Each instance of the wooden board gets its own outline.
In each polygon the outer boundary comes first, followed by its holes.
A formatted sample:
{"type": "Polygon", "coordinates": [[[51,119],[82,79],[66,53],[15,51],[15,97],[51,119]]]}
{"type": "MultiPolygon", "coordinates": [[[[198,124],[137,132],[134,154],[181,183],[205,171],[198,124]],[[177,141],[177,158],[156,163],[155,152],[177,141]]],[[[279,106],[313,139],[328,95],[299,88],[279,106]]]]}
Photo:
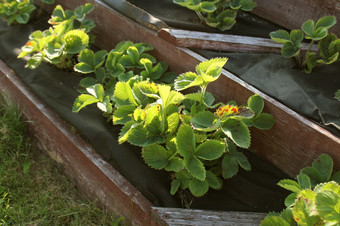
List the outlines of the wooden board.
{"type": "MultiPolygon", "coordinates": [[[[233,35],[221,34],[202,32],[184,30],[164,28],[158,31],[158,35],[159,37],[176,46],[189,48],[208,49],[213,50],[235,52],[258,53],[276,53],[280,54],[283,44],[276,43],[270,39],[253,37],[233,35]]],[[[307,51],[310,45],[306,43],[301,43],[301,51],[307,51]]],[[[316,45],[312,45],[311,51],[317,52],[318,50],[316,45]]]]}
{"type": "Polygon", "coordinates": [[[340,1],[336,0],[273,0],[255,0],[257,7],[251,12],[265,19],[289,29],[301,29],[301,25],[308,19],[312,19],[316,21],[323,16],[332,15],[336,16],[337,20],[337,24],[332,27],[330,31],[335,33],[339,38],[340,34],[340,1]]]}
{"type": "MultiPolygon", "coordinates": [[[[243,212],[235,212],[217,211],[197,210],[187,209],[169,208],[165,208],[153,207],[155,219],[165,219],[166,224],[176,226],[182,225],[191,226],[189,225],[198,226],[205,226],[209,225],[220,226],[230,226],[239,225],[256,226],[260,225],[261,220],[267,215],[263,213],[243,212]]],[[[161,222],[160,225],[164,225],[161,222]]]]}

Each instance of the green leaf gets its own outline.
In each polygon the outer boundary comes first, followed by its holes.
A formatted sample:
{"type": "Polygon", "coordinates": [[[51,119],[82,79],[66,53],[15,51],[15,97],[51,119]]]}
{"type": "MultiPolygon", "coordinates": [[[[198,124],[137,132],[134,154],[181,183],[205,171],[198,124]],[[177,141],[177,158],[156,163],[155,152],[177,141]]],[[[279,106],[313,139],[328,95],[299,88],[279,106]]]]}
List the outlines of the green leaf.
{"type": "Polygon", "coordinates": [[[99,100],[95,97],[91,95],[85,94],[81,94],[81,95],[77,97],[73,105],[72,111],[74,112],[78,112],[83,108],[91,104],[99,102],[99,100]]]}
{"type": "Polygon", "coordinates": [[[210,171],[206,171],[206,179],[210,187],[212,187],[214,189],[218,190],[222,188],[222,184],[218,177],[212,172],[210,171]]]}
{"type": "Polygon", "coordinates": [[[339,171],[335,173],[334,173],[331,178],[331,180],[335,181],[336,183],[340,184],[340,171],[339,171]]]}
{"type": "Polygon", "coordinates": [[[322,182],[322,176],[318,170],[316,168],[312,167],[307,167],[303,168],[300,172],[300,174],[305,174],[310,177],[312,187],[313,187],[322,182]]]}
{"type": "Polygon", "coordinates": [[[159,94],[162,100],[162,104],[164,108],[171,104],[177,105],[181,103],[184,99],[184,95],[176,91],[172,90],[171,91],[171,87],[167,85],[159,85],[159,94]]]}
{"type": "Polygon", "coordinates": [[[237,159],[239,165],[245,170],[249,171],[251,170],[251,166],[247,158],[243,153],[239,152],[235,152],[234,154],[233,152],[233,156],[237,159]]]}
{"type": "Polygon", "coordinates": [[[266,113],[260,113],[253,121],[253,125],[257,128],[264,130],[267,130],[273,127],[275,123],[274,117],[270,114],[266,113]]]}
{"type": "Polygon", "coordinates": [[[318,159],[313,162],[312,166],[319,171],[319,172],[321,176],[321,182],[325,182],[329,181],[333,170],[333,161],[331,157],[329,155],[325,154],[321,154],[318,159]]]}
{"type": "Polygon", "coordinates": [[[231,139],[235,142],[236,145],[243,148],[249,148],[250,144],[250,133],[248,128],[243,122],[236,119],[231,118],[229,119],[228,119],[223,123],[221,127],[223,132],[231,139]]]}
{"type": "Polygon", "coordinates": [[[255,114],[255,116],[258,116],[262,111],[264,106],[264,102],[261,96],[260,96],[256,94],[252,96],[248,99],[248,106],[255,114]]]}
{"type": "Polygon", "coordinates": [[[283,44],[291,42],[290,36],[288,32],[284,30],[278,30],[270,33],[270,37],[274,42],[283,44]]]}
{"type": "Polygon", "coordinates": [[[311,183],[310,179],[307,175],[302,173],[303,174],[299,174],[297,177],[298,183],[300,185],[301,189],[311,189],[311,183]]]}
{"type": "Polygon", "coordinates": [[[168,165],[169,161],[168,160],[168,156],[167,151],[164,147],[156,144],[142,148],[142,157],[147,165],[152,168],[160,170],[161,169],[168,165]]]}
{"type": "Polygon", "coordinates": [[[282,57],[283,56],[287,58],[289,58],[295,56],[299,54],[300,50],[299,46],[297,46],[294,44],[290,42],[288,42],[284,44],[281,50],[282,57]]]}
{"type": "Polygon", "coordinates": [[[306,55],[306,59],[307,69],[303,70],[306,71],[304,72],[308,74],[312,72],[313,68],[317,66],[317,60],[316,53],[311,52],[307,52],[306,55]]]}
{"type": "Polygon", "coordinates": [[[298,194],[296,193],[292,193],[286,197],[284,202],[286,207],[290,207],[294,204],[298,194]]]}
{"type": "Polygon", "coordinates": [[[103,100],[97,103],[97,107],[102,111],[106,113],[111,113],[112,111],[112,104],[110,99],[109,96],[104,96],[103,100]]]}
{"type": "Polygon", "coordinates": [[[54,4],[55,2],[55,0],[43,0],[41,1],[47,4],[54,4]]]}
{"type": "Polygon", "coordinates": [[[317,210],[322,218],[328,222],[339,223],[340,221],[340,195],[335,192],[331,190],[324,190],[318,193],[317,193],[315,202],[317,210]]]}
{"type": "Polygon", "coordinates": [[[228,179],[236,175],[238,171],[238,163],[237,159],[235,159],[231,154],[227,154],[223,157],[222,162],[222,175],[224,179],[228,179]]]}
{"type": "Polygon", "coordinates": [[[204,195],[208,191],[209,187],[207,180],[201,181],[202,180],[192,179],[189,183],[189,189],[192,194],[196,197],[200,197],[204,195]]]}
{"type": "Polygon", "coordinates": [[[187,157],[189,158],[184,158],[184,160],[185,166],[189,173],[195,178],[199,180],[204,181],[206,177],[206,171],[203,164],[200,160],[195,157],[187,157]]]}
{"type": "Polygon", "coordinates": [[[340,100],[340,89],[338,89],[335,94],[334,98],[338,100],[339,102],[340,100]]]}
{"type": "Polygon", "coordinates": [[[307,35],[306,38],[308,38],[312,37],[315,29],[314,26],[314,21],[312,20],[307,20],[307,21],[303,23],[301,29],[302,27],[302,29],[305,33],[307,35]]]}
{"type": "Polygon", "coordinates": [[[294,44],[296,47],[300,47],[300,44],[304,38],[304,35],[302,31],[300,30],[292,30],[290,33],[290,39],[294,44]]]}
{"type": "Polygon", "coordinates": [[[225,144],[223,142],[216,140],[208,140],[198,146],[195,151],[195,156],[201,159],[206,160],[213,160],[217,159],[222,156],[226,148],[225,144]]]}
{"type": "Polygon", "coordinates": [[[132,119],[132,115],[134,111],[136,108],[136,106],[132,105],[125,105],[118,108],[118,109],[114,111],[112,118],[113,124],[117,125],[118,124],[124,125],[124,124],[132,119]]]}
{"type": "Polygon", "coordinates": [[[177,148],[180,155],[186,158],[189,158],[193,156],[194,155],[194,151],[196,147],[195,143],[195,139],[193,130],[189,125],[185,124],[179,128],[177,135],[177,148]]]}
{"type": "MultiPolygon", "coordinates": [[[[330,44],[333,43],[337,42],[338,41],[334,41],[338,38],[333,34],[328,34],[327,36],[318,42],[318,48],[320,51],[320,55],[327,60],[333,56],[337,51],[337,50],[334,45],[330,44]]],[[[339,41],[340,43],[340,40],[339,41]]],[[[339,45],[340,47],[340,44],[339,45]]]]}
{"type": "Polygon", "coordinates": [[[148,136],[148,130],[144,128],[141,124],[138,124],[136,127],[132,128],[131,129],[127,135],[127,140],[130,144],[141,147],[149,146],[149,145],[157,143],[158,142],[153,142],[153,140],[150,140],[148,136]]]}
{"type": "MultiPolygon", "coordinates": [[[[328,30],[325,28],[321,27],[317,29],[314,32],[314,33],[312,37],[308,37],[311,39],[316,40],[320,40],[326,37],[328,33],[328,30]]],[[[306,38],[308,39],[307,35],[306,38]]]]}
{"type": "Polygon", "coordinates": [[[26,66],[27,66],[31,69],[35,69],[41,64],[43,57],[41,53],[36,53],[38,54],[34,54],[28,61],[26,66]]]}
{"type": "Polygon", "coordinates": [[[78,63],[74,66],[74,70],[77,72],[81,73],[86,74],[94,72],[94,68],[90,65],[86,63],[82,62],[79,63],[78,63]]]}
{"type": "Polygon", "coordinates": [[[197,74],[192,72],[185,72],[187,73],[180,74],[175,81],[174,86],[175,90],[180,91],[191,87],[196,85],[197,84],[193,83],[197,77],[197,74]]]}
{"type": "MultiPolygon", "coordinates": [[[[167,125],[167,130],[166,132],[170,134],[176,131],[180,123],[180,120],[178,112],[173,112],[169,114],[167,113],[166,119],[167,125]]],[[[176,108],[177,110],[177,107],[176,108]]]]}
{"type": "Polygon", "coordinates": [[[188,170],[183,170],[175,173],[175,178],[179,180],[181,184],[181,188],[184,189],[188,188],[189,186],[189,181],[193,179],[191,175],[186,171],[188,170]]]}
{"type": "Polygon", "coordinates": [[[118,82],[115,87],[114,96],[114,100],[116,104],[116,107],[119,107],[123,105],[133,105],[138,106],[138,104],[134,98],[134,96],[131,88],[127,82],[118,82]]]}
{"type": "Polygon", "coordinates": [[[317,21],[317,22],[315,26],[315,30],[317,30],[317,29],[322,27],[323,28],[329,29],[330,28],[336,24],[336,20],[335,16],[325,16],[321,18],[317,21]]]}
{"type": "Polygon", "coordinates": [[[105,63],[106,54],[107,56],[107,51],[103,50],[99,50],[101,51],[97,51],[94,55],[94,66],[96,69],[103,65],[104,61],[105,63]]]}
{"type": "Polygon", "coordinates": [[[313,191],[309,190],[303,190],[299,194],[293,207],[293,215],[295,220],[298,224],[299,225],[317,225],[317,223],[321,220],[319,216],[314,213],[315,211],[315,203],[314,205],[315,194],[313,191]]]}
{"type": "Polygon", "coordinates": [[[184,163],[183,159],[182,159],[178,157],[172,157],[174,158],[170,158],[168,164],[164,167],[166,171],[169,171],[178,172],[184,169],[184,163]]]}
{"type": "Polygon", "coordinates": [[[79,29],[75,29],[68,32],[62,37],[63,42],[65,42],[65,50],[67,53],[74,54],[78,53],[86,48],[88,48],[87,47],[89,43],[89,37],[84,31],[79,29]]]}
{"type": "Polygon", "coordinates": [[[282,179],[284,180],[280,180],[278,183],[279,186],[285,189],[293,192],[298,193],[302,190],[299,184],[296,182],[292,180],[288,179],[282,179]]]}
{"type": "Polygon", "coordinates": [[[178,190],[180,186],[181,182],[178,180],[176,179],[172,181],[171,184],[171,188],[170,193],[171,195],[175,195],[175,194],[178,190]]]}
{"type": "Polygon", "coordinates": [[[209,2],[205,1],[203,2],[202,2],[200,6],[202,11],[205,12],[209,13],[213,12],[217,9],[214,3],[213,2],[209,2]]]}
{"type": "Polygon", "coordinates": [[[191,124],[193,128],[199,131],[209,132],[214,131],[220,126],[220,120],[216,118],[216,116],[212,113],[208,111],[201,111],[193,117],[191,119],[191,124]]]}
{"type": "Polygon", "coordinates": [[[289,222],[285,221],[282,217],[278,216],[270,216],[268,217],[267,217],[263,220],[261,222],[261,226],[274,226],[272,225],[281,226],[290,226],[289,222]]]}
{"type": "Polygon", "coordinates": [[[94,96],[95,97],[101,102],[102,102],[104,97],[105,93],[103,86],[100,84],[96,84],[92,86],[91,86],[87,88],[86,87],[87,92],[94,96]]]}
{"type": "Polygon", "coordinates": [[[91,77],[86,77],[82,79],[79,84],[81,87],[86,88],[94,85],[98,83],[98,82],[95,78],[91,77]]]}
{"type": "Polygon", "coordinates": [[[206,74],[211,76],[217,79],[221,73],[221,70],[225,64],[226,64],[227,60],[226,58],[214,58],[206,61],[204,61],[197,65],[195,69],[198,75],[201,75],[206,74]]]}

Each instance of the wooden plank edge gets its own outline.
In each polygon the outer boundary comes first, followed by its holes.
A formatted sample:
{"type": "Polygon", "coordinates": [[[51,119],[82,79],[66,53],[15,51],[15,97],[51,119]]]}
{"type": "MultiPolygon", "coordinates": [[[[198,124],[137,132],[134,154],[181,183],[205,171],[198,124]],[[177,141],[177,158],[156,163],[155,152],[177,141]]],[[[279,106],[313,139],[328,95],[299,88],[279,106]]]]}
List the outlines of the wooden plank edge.
{"type": "Polygon", "coordinates": [[[127,223],[134,225],[158,225],[151,217],[152,209],[152,204],[127,180],[116,170],[102,159],[93,149],[93,148],[80,137],[72,132],[71,127],[65,122],[34,94],[29,90],[26,86],[4,62],[0,60],[0,91],[8,94],[10,99],[14,103],[18,104],[23,111],[23,117],[28,122],[29,131],[33,133],[40,145],[55,160],[63,167],[65,171],[77,184],[85,193],[89,198],[98,200],[99,203],[119,216],[124,216],[127,223]]]}
{"type": "MultiPolygon", "coordinates": [[[[270,39],[254,37],[234,35],[223,34],[192,31],[177,29],[173,29],[163,28],[158,31],[158,37],[159,37],[178,47],[205,49],[234,52],[255,53],[276,53],[280,55],[283,44],[276,43],[270,39]]],[[[307,51],[309,47],[309,43],[301,43],[301,51],[307,51]]],[[[317,46],[313,45],[310,51],[316,52],[318,51],[317,46]]]]}
{"type": "Polygon", "coordinates": [[[266,213],[245,212],[227,211],[196,210],[190,209],[166,208],[157,207],[153,207],[153,212],[155,219],[165,220],[168,225],[204,225],[216,225],[223,226],[229,225],[258,226],[263,219],[266,215],[266,213]]]}

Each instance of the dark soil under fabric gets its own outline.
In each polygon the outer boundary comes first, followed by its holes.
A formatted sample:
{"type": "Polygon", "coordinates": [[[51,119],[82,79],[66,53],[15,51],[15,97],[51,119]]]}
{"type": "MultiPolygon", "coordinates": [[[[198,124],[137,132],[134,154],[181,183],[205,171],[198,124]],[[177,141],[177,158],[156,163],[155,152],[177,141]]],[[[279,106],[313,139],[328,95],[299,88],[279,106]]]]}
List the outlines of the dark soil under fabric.
{"type": "MultiPolygon", "coordinates": [[[[0,20],[0,57],[9,67],[13,69],[26,85],[63,119],[75,127],[82,137],[87,140],[102,157],[121,173],[147,198],[156,206],[175,207],[182,207],[181,200],[176,196],[171,196],[169,192],[171,181],[167,173],[149,168],[140,157],[140,148],[125,144],[119,145],[117,141],[119,128],[108,123],[99,110],[94,106],[88,107],[77,114],[71,112],[74,99],[78,96],[76,88],[81,78],[79,74],[60,71],[54,67],[44,63],[40,65],[38,69],[32,70],[25,68],[26,61],[22,59],[17,59],[20,49],[26,42],[30,33],[42,27],[40,23],[10,27],[0,20]]],[[[204,197],[194,199],[191,208],[233,211],[247,211],[258,212],[279,211],[284,208],[283,202],[288,193],[275,184],[280,180],[288,177],[269,163],[245,150],[244,152],[247,156],[252,166],[252,171],[248,172],[241,170],[238,175],[229,180],[225,180],[222,191],[210,190],[204,197]]]]}

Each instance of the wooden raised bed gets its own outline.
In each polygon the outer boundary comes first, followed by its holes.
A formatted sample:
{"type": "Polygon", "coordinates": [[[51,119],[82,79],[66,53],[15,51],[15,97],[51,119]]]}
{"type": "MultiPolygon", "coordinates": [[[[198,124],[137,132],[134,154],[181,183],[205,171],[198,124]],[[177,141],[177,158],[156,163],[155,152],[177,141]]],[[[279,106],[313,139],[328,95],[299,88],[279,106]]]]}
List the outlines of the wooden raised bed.
{"type": "MultiPolygon", "coordinates": [[[[223,222],[224,225],[229,224],[257,225],[265,214],[253,213],[214,212],[208,211],[174,209],[153,207],[151,203],[118,172],[101,158],[85,141],[71,132],[71,127],[63,121],[33,94],[29,90],[4,63],[0,61],[0,89],[9,93],[13,101],[17,102],[24,110],[24,116],[30,121],[36,122],[30,124],[30,128],[40,143],[56,161],[63,165],[66,171],[90,196],[94,196],[104,205],[118,214],[125,216],[128,222],[135,225],[148,225],[187,224],[196,220],[200,222],[223,222]]],[[[340,156],[337,152],[340,148],[340,139],[329,132],[306,119],[248,84],[224,69],[223,74],[218,83],[213,83],[209,88],[219,100],[228,100],[232,99],[238,102],[244,102],[254,93],[261,95],[265,100],[265,111],[274,115],[276,122],[275,127],[268,131],[252,130],[252,143],[251,150],[256,154],[271,162],[292,177],[296,175],[300,169],[308,165],[322,153],[326,153],[332,156],[336,170],[340,168],[340,156]]],[[[109,7],[99,0],[90,0],[89,2],[95,5],[95,10],[89,15],[96,23],[97,44],[100,49],[112,49],[116,43],[125,40],[150,43],[156,48],[153,53],[157,58],[166,62],[172,70],[179,73],[192,70],[197,64],[206,59],[188,49],[177,47],[158,36],[157,32],[148,29],[123,16],[109,7]]],[[[56,1],[64,7],[71,9],[84,3],[80,0],[66,1],[56,1]]]]}

